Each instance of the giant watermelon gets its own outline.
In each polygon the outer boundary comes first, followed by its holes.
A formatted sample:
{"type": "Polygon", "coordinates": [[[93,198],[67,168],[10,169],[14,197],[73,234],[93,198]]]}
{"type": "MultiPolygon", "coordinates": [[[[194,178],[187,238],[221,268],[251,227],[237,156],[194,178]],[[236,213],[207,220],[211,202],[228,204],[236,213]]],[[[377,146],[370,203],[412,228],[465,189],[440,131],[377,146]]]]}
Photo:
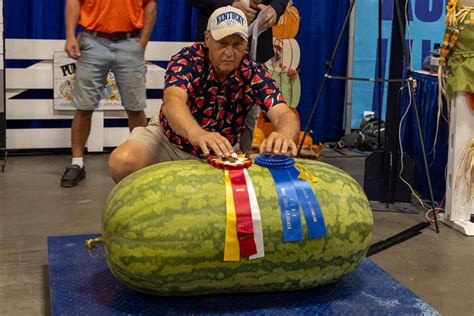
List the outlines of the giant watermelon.
{"type": "Polygon", "coordinates": [[[153,165],[129,176],[115,187],[108,198],[102,218],[103,233],[99,241],[104,243],[107,262],[112,273],[129,287],[141,292],[159,295],[196,295],[216,293],[282,291],[315,287],[337,281],[355,269],[367,252],[371,238],[373,219],[366,196],[356,181],[343,171],[325,163],[302,160],[298,161],[317,177],[318,182],[311,185],[317,196],[325,218],[328,234],[325,238],[309,240],[305,231],[305,241],[293,243],[283,243],[280,212],[275,186],[268,170],[254,164],[249,170],[255,189],[261,211],[266,257],[254,260],[243,259],[239,262],[223,262],[226,217],[224,171],[209,166],[205,161],[190,160],[153,165]]]}

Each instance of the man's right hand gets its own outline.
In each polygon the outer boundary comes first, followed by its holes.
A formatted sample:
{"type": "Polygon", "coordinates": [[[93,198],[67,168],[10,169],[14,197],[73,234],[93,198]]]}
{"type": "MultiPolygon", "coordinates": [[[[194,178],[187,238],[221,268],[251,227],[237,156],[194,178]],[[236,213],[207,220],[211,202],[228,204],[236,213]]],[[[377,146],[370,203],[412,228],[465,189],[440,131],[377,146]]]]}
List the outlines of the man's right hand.
{"type": "Polygon", "coordinates": [[[254,21],[257,15],[257,11],[250,7],[250,5],[246,3],[238,1],[234,1],[232,4],[232,6],[236,8],[241,10],[246,15],[248,24],[250,25],[250,23],[254,21]]]}
{"type": "Polygon", "coordinates": [[[69,57],[75,59],[75,60],[79,59],[80,55],[79,43],[77,39],[77,38],[74,37],[66,40],[65,49],[66,52],[69,57]]]}
{"type": "Polygon", "coordinates": [[[228,139],[224,137],[220,134],[216,132],[209,132],[205,130],[200,131],[192,134],[192,135],[189,139],[190,143],[194,146],[199,146],[205,156],[209,155],[211,150],[219,157],[228,156],[233,152],[233,148],[228,139]]]}

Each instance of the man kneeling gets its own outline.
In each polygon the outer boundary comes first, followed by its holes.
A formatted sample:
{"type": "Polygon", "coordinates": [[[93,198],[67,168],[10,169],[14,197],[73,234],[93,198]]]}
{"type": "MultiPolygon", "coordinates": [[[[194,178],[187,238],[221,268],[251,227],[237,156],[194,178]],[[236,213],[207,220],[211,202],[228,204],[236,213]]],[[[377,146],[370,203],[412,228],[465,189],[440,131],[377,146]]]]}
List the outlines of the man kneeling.
{"type": "Polygon", "coordinates": [[[165,76],[165,88],[160,115],[152,118],[148,126],[135,128],[125,143],[113,151],[109,160],[109,172],[115,182],[140,169],[156,163],[175,160],[194,159],[212,153],[218,156],[229,156],[238,145],[244,128],[245,118],[253,106],[259,106],[273,124],[275,130],[260,146],[260,152],[297,155],[297,147],[294,140],[300,128],[298,119],[285,103],[281,91],[264,66],[253,63],[246,51],[248,26],[246,18],[243,12],[230,6],[219,8],[210,16],[204,43],[195,43],[191,46],[183,49],[170,60],[165,76]]]}

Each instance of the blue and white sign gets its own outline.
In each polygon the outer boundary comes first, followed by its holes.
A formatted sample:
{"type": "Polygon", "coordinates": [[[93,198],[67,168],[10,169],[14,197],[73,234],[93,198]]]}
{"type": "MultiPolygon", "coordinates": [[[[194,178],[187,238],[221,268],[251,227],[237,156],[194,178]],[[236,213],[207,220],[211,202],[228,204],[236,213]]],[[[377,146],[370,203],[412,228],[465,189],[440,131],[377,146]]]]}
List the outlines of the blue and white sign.
{"type": "MultiPolygon", "coordinates": [[[[433,49],[435,43],[441,43],[444,32],[445,6],[446,0],[409,0],[406,8],[408,24],[406,35],[408,49],[411,48],[412,60],[412,66],[414,70],[422,69],[423,60],[433,49]]],[[[355,38],[354,43],[354,77],[377,78],[377,52],[378,6],[379,0],[356,0],[355,38]]],[[[353,84],[353,99],[351,124],[352,128],[358,128],[363,116],[363,111],[373,111],[378,115],[377,91],[376,84],[367,82],[355,82],[353,84]]],[[[382,52],[383,60],[382,73],[384,77],[388,78],[390,46],[394,0],[381,0],[383,9],[382,36],[382,52]]],[[[382,118],[385,119],[385,110],[388,84],[384,84],[384,100],[382,110],[382,118]]]]}

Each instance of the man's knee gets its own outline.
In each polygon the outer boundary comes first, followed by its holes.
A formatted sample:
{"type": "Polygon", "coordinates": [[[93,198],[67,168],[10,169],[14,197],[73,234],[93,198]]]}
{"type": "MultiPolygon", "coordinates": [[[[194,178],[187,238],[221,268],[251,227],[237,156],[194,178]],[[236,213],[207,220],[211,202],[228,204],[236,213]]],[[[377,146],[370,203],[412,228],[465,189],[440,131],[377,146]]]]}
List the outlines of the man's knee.
{"type": "Polygon", "coordinates": [[[108,161],[109,173],[113,180],[117,183],[124,178],[130,174],[144,167],[143,163],[137,154],[128,148],[120,146],[113,151],[108,161]]]}

